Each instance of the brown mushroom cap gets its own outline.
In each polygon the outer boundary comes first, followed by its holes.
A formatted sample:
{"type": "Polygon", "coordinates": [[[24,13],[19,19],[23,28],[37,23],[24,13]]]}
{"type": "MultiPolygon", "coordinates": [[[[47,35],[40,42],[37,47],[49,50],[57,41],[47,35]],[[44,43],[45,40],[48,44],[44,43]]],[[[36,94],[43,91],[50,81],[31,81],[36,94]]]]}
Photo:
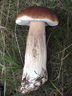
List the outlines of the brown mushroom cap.
{"type": "Polygon", "coordinates": [[[48,8],[44,7],[38,7],[40,6],[36,7],[31,7],[24,9],[24,11],[19,14],[16,19],[16,23],[19,25],[29,25],[31,21],[42,21],[46,23],[51,26],[55,26],[58,25],[59,21],[56,15],[53,11],[48,8]]]}

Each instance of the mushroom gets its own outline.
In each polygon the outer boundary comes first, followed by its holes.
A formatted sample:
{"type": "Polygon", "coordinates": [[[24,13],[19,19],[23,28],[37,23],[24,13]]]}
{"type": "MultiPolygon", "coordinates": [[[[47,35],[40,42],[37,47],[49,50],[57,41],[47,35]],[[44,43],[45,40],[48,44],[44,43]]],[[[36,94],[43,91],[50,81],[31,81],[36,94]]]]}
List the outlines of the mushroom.
{"type": "Polygon", "coordinates": [[[31,91],[36,90],[43,84],[48,80],[48,75],[46,65],[47,56],[46,47],[45,29],[46,24],[47,25],[51,26],[55,26],[58,25],[58,21],[59,22],[57,17],[53,11],[45,7],[30,7],[28,8],[27,8],[17,16],[16,20],[16,24],[21,25],[26,25],[30,26],[29,29],[29,31],[27,41],[25,56],[25,59],[22,78],[21,88],[20,89],[23,94],[28,93],[31,91]]]}

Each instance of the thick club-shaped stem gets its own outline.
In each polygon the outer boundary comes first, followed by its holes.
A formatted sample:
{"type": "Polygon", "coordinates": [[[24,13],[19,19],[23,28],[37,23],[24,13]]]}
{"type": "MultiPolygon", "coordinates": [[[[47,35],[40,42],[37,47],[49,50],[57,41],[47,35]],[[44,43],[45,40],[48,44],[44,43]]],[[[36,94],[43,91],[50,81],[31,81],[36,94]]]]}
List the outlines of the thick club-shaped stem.
{"type": "Polygon", "coordinates": [[[47,81],[47,76],[46,61],[47,56],[46,51],[46,45],[45,30],[45,23],[43,22],[38,22],[34,21],[30,23],[29,34],[28,33],[27,43],[25,57],[25,62],[23,70],[22,80],[21,87],[21,92],[25,94],[26,93],[31,91],[36,90],[43,84],[47,81]]]}

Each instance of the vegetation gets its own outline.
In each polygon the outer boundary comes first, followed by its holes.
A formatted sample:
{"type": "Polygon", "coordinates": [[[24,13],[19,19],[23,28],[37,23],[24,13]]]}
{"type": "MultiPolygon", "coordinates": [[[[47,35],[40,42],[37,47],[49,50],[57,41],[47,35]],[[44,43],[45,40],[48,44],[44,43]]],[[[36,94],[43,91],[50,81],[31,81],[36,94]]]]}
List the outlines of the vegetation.
{"type": "Polygon", "coordinates": [[[19,26],[15,24],[15,20],[18,13],[25,8],[31,6],[43,6],[48,7],[55,11],[57,14],[59,18],[60,22],[58,26],[54,27],[47,26],[46,29],[46,36],[48,57],[47,60],[47,64],[49,76],[49,80],[38,90],[34,92],[32,92],[28,95],[25,96],[72,96],[72,0],[0,0],[0,90],[3,85],[4,89],[4,96],[21,96],[21,93],[18,92],[21,81],[22,71],[23,67],[25,50],[26,46],[26,40],[28,32],[28,27],[26,26],[19,26]]]}

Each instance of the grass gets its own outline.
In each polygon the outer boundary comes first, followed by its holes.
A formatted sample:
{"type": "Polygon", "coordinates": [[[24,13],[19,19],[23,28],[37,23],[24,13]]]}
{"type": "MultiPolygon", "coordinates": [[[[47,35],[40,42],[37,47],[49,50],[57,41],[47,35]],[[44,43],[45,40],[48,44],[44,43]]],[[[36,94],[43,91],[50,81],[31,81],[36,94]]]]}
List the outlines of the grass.
{"type": "Polygon", "coordinates": [[[46,29],[46,33],[47,49],[48,53],[47,64],[49,76],[49,80],[38,90],[34,92],[32,92],[28,95],[25,96],[72,96],[72,57],[72,6],[72,0],[0,0],[0,87],[3,86],[4,86],[4,96],[21,96],[21,93],[18,92],[18,89],[20,85],[24,59],[25,50],[26,44],[26,40],[28,32],[28,27],[19,26],[15,24],[15,20],[18,13],[25,8],[31,6],[44,6],[48,7],[52,9],[57,13],[60,20],[60,22],[58,26],[54,27],[47,26],[46,29]]]}

